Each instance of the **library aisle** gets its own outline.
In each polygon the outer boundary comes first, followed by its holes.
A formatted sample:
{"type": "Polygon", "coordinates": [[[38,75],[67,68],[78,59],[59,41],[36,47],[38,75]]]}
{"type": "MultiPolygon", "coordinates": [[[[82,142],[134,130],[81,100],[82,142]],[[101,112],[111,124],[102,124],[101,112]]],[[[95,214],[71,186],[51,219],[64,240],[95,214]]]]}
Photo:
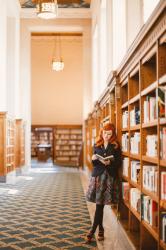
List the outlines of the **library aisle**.
{"type": "MultiPolygon", "coordinates": [[[[117,226],[115,221],[109,219],[109,223],[112,223],[111,227],[106,225],[106,236],[105,243],[98,243],[98,248],[95,239],[90,245],[85,243],[85,236],[91,226],[90,217],[85,199],[84,192],[87,182],[86,176],[77,169],[64,167],[51,167],[36,168],[32,169],[28,176],[19,176],[16,184],[0,184],[0,233],[0,249],[18,249],[41,249],[45,250],[54,249],[75,249],[79,250],[84,249],[115,249],[121,250],[130,249],[125,239],[125,245],[122,241],[123,237],[117,226]],[[120,240],[111,238],[119,235],[120,240]],[[123,249],[119,243],[123,244],[123,249]],[[81,183],[81,179],[83,183],[83,188],[81,183]]],[[[93,213],[93,204],[88,204],[89,211],[93,213]]],[[[110,208],[108,207],[105,214],[110,216],[110,208]]]]}

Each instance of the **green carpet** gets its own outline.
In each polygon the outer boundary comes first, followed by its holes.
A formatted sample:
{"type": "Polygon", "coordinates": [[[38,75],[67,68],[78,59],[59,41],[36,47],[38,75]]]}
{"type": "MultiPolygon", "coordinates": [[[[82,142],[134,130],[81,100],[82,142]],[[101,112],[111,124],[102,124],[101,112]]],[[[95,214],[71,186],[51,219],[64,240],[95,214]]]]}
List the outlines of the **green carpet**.
{"type": "Polygon", "coordinates": [[[97,249],[95,240],[91,245],[85,244],[85,236],[91,225],[90,219],[81,183],[79,173],[69,173],[48,172],[44,173],[32,173],[31,176],[33,178],[29,180],[21,179],[14,185],[0,184],[0,249],[10,250],[15,249],[19,250],[21,249],[34,250],[67,249],[76,250],[97,249]],[[11,192],[13,188],[16,193],[12,194],[11,192]]]}

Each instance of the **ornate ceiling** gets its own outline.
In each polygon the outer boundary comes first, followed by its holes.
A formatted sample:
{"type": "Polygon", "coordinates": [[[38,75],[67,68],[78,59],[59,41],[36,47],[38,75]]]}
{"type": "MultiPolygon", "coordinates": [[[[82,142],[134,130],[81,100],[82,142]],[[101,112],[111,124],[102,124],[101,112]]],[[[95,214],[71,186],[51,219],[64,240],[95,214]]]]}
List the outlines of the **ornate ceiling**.
{"type": "MultiPolygon", "coordinates": [[[[57,0],[58,4],[58,7],[61,8],[90,8],[90,4],[91,0],[57,0]]],[[[37,0],[20,0],[20,1],[22,8],[35,8],[36,6],[36,4],[37,0]]]]}

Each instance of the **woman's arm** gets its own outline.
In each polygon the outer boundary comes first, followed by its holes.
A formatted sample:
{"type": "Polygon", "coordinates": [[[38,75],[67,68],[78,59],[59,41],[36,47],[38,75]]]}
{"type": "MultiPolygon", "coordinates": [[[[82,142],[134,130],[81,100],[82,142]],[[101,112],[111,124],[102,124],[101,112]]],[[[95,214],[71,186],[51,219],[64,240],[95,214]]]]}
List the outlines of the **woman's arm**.
{"type": "Polygon", "coordinates": [[[118,148],[114,150],[114,155],[113,153],[114,157],[114,160],[110,162],[111,163],[107,166],[108,168],[108,170],[111,176],[112,174],[113,176],[117,174],[118,173],[118,169],[121,167],[122,159],[121,154],[121,150],[119,146],[118,148]]]}

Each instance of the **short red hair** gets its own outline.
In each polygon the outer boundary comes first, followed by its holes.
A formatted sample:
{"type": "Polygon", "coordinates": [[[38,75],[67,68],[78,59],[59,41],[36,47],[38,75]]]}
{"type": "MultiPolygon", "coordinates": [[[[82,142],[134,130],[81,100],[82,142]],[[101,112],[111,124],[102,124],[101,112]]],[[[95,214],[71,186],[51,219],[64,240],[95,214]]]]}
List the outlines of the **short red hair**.
{"type": "Polygon", "coordinates": [[[116,134],[115,127],[112,123],[108,123],[104,125],[103,128],[100,129],[99,135],[96,140],[96,146],[100,146],[104,144],[103,135],[103,131],[110,131],[110,130],[112,131],[112,135],[109,141],[111,143],[116,145],[116,148],[119,147],[119,143],[118,143],[116,134]]]}

